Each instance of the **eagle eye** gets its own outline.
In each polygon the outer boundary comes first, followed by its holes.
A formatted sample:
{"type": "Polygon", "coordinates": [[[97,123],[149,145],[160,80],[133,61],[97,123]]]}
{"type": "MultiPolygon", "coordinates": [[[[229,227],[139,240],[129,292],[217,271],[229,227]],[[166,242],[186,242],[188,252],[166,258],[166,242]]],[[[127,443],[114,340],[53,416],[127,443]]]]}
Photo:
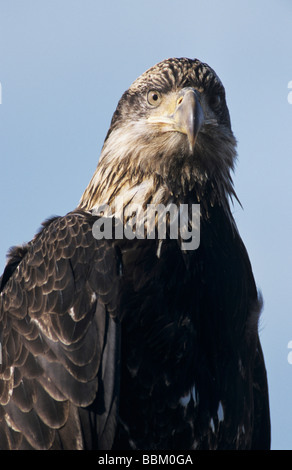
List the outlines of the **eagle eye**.
{"type": "Polygon", "coordinates": [[[162,98],[161,93],[155,90],[150,90],[147,95],[147,101],[151,106],[158,107],[161,102],[162,98]]]}
{"type": "Polygon", "coordinates": [[[215,108],[219,106],[221,102],[222,99],[220,94],[218,93],[214,93],[210,98],[209,102],[211,107],[215,108]]]}

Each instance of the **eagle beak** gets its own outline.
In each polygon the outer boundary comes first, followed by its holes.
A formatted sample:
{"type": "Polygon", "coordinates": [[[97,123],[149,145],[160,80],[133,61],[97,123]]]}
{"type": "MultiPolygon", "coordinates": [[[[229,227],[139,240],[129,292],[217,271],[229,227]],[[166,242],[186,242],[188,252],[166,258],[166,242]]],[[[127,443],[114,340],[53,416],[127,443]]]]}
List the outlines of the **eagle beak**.
{"type": "Polygon", "coordinates": [[[197,137],[200,130],[203,124],[204,120],[204,115],[203,110],[198,98],[197,93],[194,89],[189,87],[181,90],[178,95],[177,106],[174,112],[172,117],[174,121],[176,130],[187,135],[191,153],[193,153],[197,137]]]}
{"type": "Polygon", "coordinates": [[[198,134],[204,122],[204,113],[198,97],[198,92],[194,89],[190,87],[185,87],[177,93],[171,94],[166,100],[166,102],[158,107],[156,112],[151,113],[147,120],[150,124],[158,125],[162,132],[177,132],[185,134],[187,136],[191,153],[193,153],[198,134]]]}

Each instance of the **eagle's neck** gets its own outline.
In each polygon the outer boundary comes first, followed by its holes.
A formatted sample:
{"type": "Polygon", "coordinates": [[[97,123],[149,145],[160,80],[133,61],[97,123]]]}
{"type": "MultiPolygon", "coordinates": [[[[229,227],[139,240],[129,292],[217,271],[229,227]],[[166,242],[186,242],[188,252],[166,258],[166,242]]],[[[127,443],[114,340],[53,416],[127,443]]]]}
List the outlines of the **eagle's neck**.
{"type": "Polygon", "coordinates": [[[101,161],[96,170],[89,184],[83,194],[79,206],[81,208],[90,211],[96,211],[105,204],[111,207],[112,213],[115,214],[119,209],[123,209],[131,204],[136,204],[145,207],[149,204],[167,204],[171,199],[171,193],[160,178],[154,174],[142,175],[133,173],[130,168],[130,162],[125,161],[123,165],[118,165],[114,167],[105,164],[101,161]]]}
{"type": "Polygon", "coordinates": [[[118,201],[122,201],[124,207],[130,204],[138,204],[145,206],[150,203],[155,204],[166,204],[172,199],[172,194],[163,180],[153,169],[150,164],[144,164],[150,161],[148,154],[146,159],[145,155],[149,150],[149,142],[141,143],[142,138],[139,141],[139,125],[136,124],[125,129],[119,129],[112,132],[105,142],[101,154],[98,165],[92,178],[84,192],[79,204],[80,208],[90,211],[98,209],[100,206],[106,204],[111,206],[113,213],[120,204],[118,201]]]}
{"type": "Polygon", "coordinates": [[[97,168],[80,201],[79,208],[90,211],[99,210],[101,206],[108,205],[111,209],[111,214],[119,216],[125,215],[125,209],[130,205],[139,205],[144,209],[150,204],[156,205],[160,204],[167,205],[173,203],[178,205],[190,202],[200,204],[205,215],[208,216],[208,208],[218,204],[230,215],[230,197],[236,196],[228,167],[219,173],[211,175],[194,165],[193,159],[186,157],[171,158],[162,164],[159,152],[155,158],[154,154],[149,155],[149,142],[139,139],[139,125],[131,127],[132,131],[127,128],[126,140],[123,129],[115,131],[105,141],[97,168]]]}
{"type": "Polygon", "coordinates": [[[219,184],[215,181],[208,182],[202,181],[193,185],[192,190],[186,194],[176,194],[171,191],[161,177],[155,173],[144,175],[129,173],[130,164],[126,164],[125,167],[114,167],[103,165],[101,161],[97,168],[80,201],[79,207],[85,210],[98,213],[104,210],[105,205],[110,207],[111,214],[117,216],[122,220],[131,214],[126,210],[138,206],[145,210],[148,205],[164,205],[165,207],[172,203],[177,205],[191,203],[200,204],[201,208],[201,214],[208,218],[210,208],[216,205],[220,205],[226,214],[231,215],[230,204],[230,197],[236,196],[231,183],[227,191],[225,185],[219,184]]]}

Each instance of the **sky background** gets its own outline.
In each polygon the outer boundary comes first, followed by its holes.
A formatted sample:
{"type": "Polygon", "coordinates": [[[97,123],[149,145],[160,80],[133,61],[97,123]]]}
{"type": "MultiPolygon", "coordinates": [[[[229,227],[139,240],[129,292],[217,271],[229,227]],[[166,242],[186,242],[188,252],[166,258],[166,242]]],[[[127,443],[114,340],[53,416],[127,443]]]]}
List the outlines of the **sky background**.
{"type": "Polygon", "coordinates": [[[288,344],[292,337],[291,299],[292,295],[291,255],[292,225],[291,209],[292,135],[292,103],[288,99],[288,84],[292,79],[292,0],[207,0],[203,2],[195,0],[104,0],[0,0],[0,81],[2,89],[2,102],[0,106],[0,187],[1,215],[0,246],[0,272],[4,269],[7,250],[10,246],[31,240],[43,220],[52,215],[62,215],[75,208],[96,167],[103,141],[119,98],[137,76],[159,61],[169,57],[197,57],[214,68],[224,84],[234,132],[238,141],[238,161],[234,178],[236,192],[243,206],[234,205],[234,215],[250,256],[256,280],[264,298],[264,309],[261,319],[260,332],[268,373],[272,426],[272,449],[292,449],[292,366],[288,360],[288,344]]]}

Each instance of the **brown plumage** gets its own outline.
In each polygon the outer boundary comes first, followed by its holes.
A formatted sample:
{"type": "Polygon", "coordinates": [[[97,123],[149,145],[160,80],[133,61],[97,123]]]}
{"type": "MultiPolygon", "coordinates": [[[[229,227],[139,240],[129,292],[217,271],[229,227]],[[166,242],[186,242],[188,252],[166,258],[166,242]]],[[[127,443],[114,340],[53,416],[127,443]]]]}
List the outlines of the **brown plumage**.
{"type": "Polygon", "coordinates": [[[265,366],[258,335],[258,320],[261,308],[261,299],[256,288],[249,260],[230,209],[230,198],[236,197],[231,178],[236,152],[223,85],[216,74],[208,65],[196,59],[167,59],[142,74],[123,95],[113,116],[97,168],[76,209],[65,216],[48,220],[32,241],[22,247],[11,250],[0,286],[0,339],[1,343],[0,386],[0,449],[21,449],[233,449],[270,448],[269,405],[265,366]],[[104,203],[111,212],[110,222],[114,227],[119,217],[124,224],[130,217],[133,203],[146,209],[148,204],[200,205],[200,246],[195,250],[182,250],[181,237],[171,239],[168,224],[166,239],[95,239],[93,230],[100,208],[104,203]]]}

